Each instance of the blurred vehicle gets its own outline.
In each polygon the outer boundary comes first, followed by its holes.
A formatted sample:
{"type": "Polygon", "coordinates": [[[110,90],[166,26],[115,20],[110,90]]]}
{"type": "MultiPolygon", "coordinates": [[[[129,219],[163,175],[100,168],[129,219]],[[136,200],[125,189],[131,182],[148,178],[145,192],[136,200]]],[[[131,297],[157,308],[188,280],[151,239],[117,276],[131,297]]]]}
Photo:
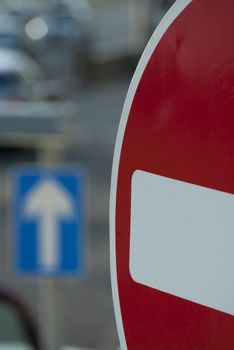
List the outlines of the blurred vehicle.
{"type": "Polygon", "coordinates": [[[25,31],[29,42],[39,60],[48,79],[56,79],[73,80],[81,78],[85,73],[86,63],[89,57],[90,33],[92,12],[87,0],[61,0],[49,6],[40,13],[30,18],[25,25],[25,31]]]}
{"type": "Polygon", "coordinates": [[[17,17],[9,12],[9,8],[5,5],[4,10],[0,15],[0,100],[31,100],[35,97],[32,96],[32,85],[37,80],[42,78],[42,71],[29,52],[25,39],[24,28],[23,30],[22,24],[17,17]]]}
{"type": "Polygon", "coordinates": [[[37,334],[35,326],[32,320],[24,306],[18,299],[7,293],[3,291],[0,291],[0,349],[5,350],[39,350],[39,343],[37,334]]]}
{"type": "Polygon", "coordinates": [[[0,47],[0,100],[32,100],[34,99],[32,86],[37,80],[41,79],[43,75],[41,69],[33,59],[23,51],[14,50],[0,47]]]}

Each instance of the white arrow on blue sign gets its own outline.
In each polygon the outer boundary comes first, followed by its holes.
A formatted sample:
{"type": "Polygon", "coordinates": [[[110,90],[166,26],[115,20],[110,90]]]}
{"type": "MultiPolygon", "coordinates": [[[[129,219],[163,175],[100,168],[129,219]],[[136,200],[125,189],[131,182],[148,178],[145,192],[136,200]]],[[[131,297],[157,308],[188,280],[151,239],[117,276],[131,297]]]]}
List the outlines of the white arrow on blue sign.
{"type": "Polygon", "coordinates": [[[84,270],[85,260],[84,233],[84,191],[85,181],[83,175],[75,170],[31,169],[20,169],[14,173],[13,210],[13,232],[14,254],[15,264],[17,271],[34,276],[35,275],[46,275],[50,276],[59,275],[82,274],[84,270]]]}

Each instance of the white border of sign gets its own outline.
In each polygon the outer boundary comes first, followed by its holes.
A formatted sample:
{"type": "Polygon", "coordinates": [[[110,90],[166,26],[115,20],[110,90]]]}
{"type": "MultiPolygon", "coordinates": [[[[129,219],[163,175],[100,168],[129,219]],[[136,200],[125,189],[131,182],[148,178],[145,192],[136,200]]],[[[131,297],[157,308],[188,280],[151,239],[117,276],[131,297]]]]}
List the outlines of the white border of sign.
{"type": "Polygon", "coordinates": [[[110,252],[111,274],[112,291],[113,297],[116,321],[121,348],[123,350],[127,349],[127,348],[121,314],[118,290],[116,259],[116,246],[115,241],[116,237],[115,232],[116,202],[116,196],[118,175],[119,163],[123,140],[128,118],[134,97],[139,83],[146,67],[152,55],[164,34],[170,26],[181,13],[193,0],[178,0],[170,9],[157,28],[149,42],[141,58],[129,88],[121,117],[116,142],[112,170],[110,201],[110,252]]]}

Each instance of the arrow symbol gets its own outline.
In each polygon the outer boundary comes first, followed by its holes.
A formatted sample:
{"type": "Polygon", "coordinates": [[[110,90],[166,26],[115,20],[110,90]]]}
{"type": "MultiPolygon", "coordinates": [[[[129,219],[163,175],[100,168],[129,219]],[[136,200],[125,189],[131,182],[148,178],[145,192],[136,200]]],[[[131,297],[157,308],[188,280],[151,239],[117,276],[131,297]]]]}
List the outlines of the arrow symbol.
{"type": "Polygon", "coordinates": [[[56,180],[48,179],[44,179],[37,184],[29,194],[25,197],[24,214],[28,219],[36,219],[39,223],[39,263],[42,268],[47,271],[55,270],[59,262],[59,241],[58,237],[59,231],[59,220],[64,219],[68,219],[72,217],[74,211],[72,198],[69,194],[56,180]]]}

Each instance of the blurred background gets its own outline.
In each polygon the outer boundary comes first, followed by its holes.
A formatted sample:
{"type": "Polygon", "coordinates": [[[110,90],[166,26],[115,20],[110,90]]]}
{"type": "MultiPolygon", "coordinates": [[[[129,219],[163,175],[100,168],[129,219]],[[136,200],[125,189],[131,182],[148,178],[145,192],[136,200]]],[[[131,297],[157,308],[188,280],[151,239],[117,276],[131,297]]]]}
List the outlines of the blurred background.
{"type": "Polygon", "coordinates": [[[0,175],[1,182],[0,196],[0,349],[27,350],[118,349],[119,345],[115,322],[110,283],[108,209],[112,161],[115,139],[123,105],[131,78],[139,58],[148,40],[161,18],[174,1],[164,0],[9,0],[1,0],[0,5],[0,175]],[[10,212],[11,203],[16,194],[13,187],[11,174],[12,168],[26,165],[32,167],[60,167],[73,166],[83,169],[87,177],[85,234],[87,237],[85,251],[87,263],[86,272],[82,278],[37,277],[37,272],[29,278],[22,277],[13,266],[14,256],[14,228],[14,219],[10,212]]]}

